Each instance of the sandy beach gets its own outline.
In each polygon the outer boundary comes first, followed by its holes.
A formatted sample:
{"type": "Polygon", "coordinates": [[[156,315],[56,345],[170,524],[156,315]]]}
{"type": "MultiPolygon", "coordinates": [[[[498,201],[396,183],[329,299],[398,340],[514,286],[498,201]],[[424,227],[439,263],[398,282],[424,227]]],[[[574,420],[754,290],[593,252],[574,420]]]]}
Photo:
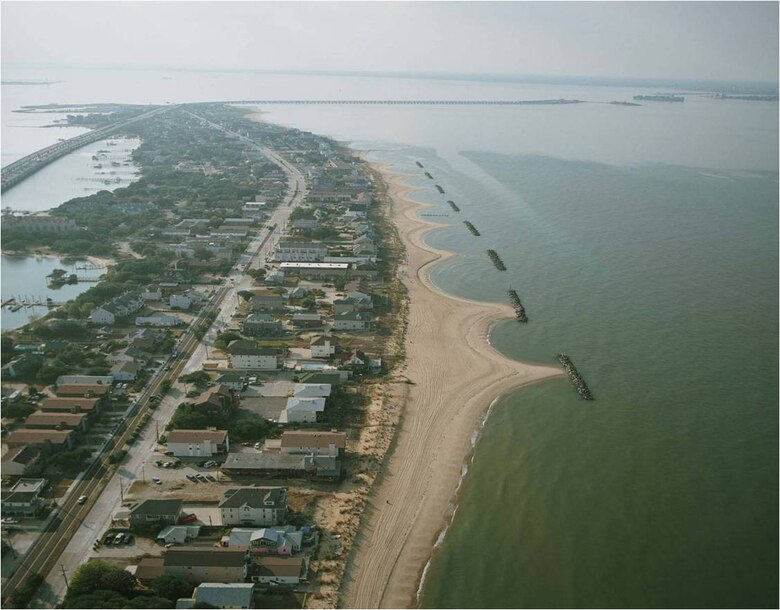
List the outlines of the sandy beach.
{"type": "Polygon", "coordinates": [[[390,172],[386,166],[373,164],[388,184],[393,217],[406,251],[406,262],[398,269],[408,290],[409,314],[406,342],[406,361],[398,375],[405,375],[411,382],[394,443],[367,506],[342,585],[341,605],[351,608],[414,607],[422,573],[439,535],[448,522],[465,460],[472,450],[471,436],[493,400],[521,386],[564,374],[556,367],[526,364],[506,358],[487,342],[490,327],[497,321],[515,316],[509,305],[474,302],[446,295],[432,285],[427,275],[436,263],[455,254],[433,249],[423,241],[426,233],[443,225],[418,219],[417,212],[426,207],[408,198],[414,189],[403,183],[404,176],[390,172]]]}

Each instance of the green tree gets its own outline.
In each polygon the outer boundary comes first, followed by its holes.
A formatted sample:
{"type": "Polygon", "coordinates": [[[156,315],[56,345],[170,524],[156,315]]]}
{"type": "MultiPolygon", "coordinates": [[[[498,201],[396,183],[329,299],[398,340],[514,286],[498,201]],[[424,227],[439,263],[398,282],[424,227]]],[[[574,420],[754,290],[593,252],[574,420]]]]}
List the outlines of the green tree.
{"type": "Polygon", "coordinates": [[[168,575],[164,575],[155,579],[151,584],[152,590],[160,597],[165,598],[174,602],[180,598],[186,598],[190,597],[195,586],[187,580],[176,576],[168,575]]]}
{"type": "Polygon", "coordinates": [[[126,609],[165,609],[174,608],[175,600],[172,601],[162,597],[146,595],[140,595],[128,601],[123,607],[126,609]]]}
{"type": "Polygon", "coordinates": [[[97,560],[88,562],[79,566],[74,573],[69,582],[68,596],[85,595],[100,590],[112,591],[125,596],[130,595],[134,589],[134,579],[130,573],[116,566],[97,560]]]}

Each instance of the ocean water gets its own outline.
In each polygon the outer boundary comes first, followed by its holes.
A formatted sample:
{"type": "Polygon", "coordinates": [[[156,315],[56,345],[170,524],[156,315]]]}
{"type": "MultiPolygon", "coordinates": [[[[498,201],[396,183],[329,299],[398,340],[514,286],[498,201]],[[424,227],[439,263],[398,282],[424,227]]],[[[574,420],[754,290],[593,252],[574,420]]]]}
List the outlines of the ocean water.
{"type": "Polygon", "coordinates": [[[3,86],[4,126],[8,104],[60,101],[180,101],[200,99],[339,98],[583,99],[592,103],[570,106],[496,107],[260,107],[266,120],[335,137],[410,175],[409,182],[425,187],[415,197],[435,204],[453,225],[428,235],[431,244],[460,254],[436,268],[431,278],[446,292],[471,298],[503,301],[510,286],[519,291],[531,321],[525,326],[509,320],[496,326],[490,340],[510,357],[553,363],[556,351],[568,352],[592,388],[596,402],[581,402],[567,380],[557,380],[516,392],[498,401],[485,425],[459,495],[456,517],[430,563],[419,603],[425,607],[756,607],[777,605],[778,420],[777,409],[778,104],[688,96],[685,103],[622,107],[602,103],[649,91],[632,88],[559,86],[403,79],[176,73],[170,82],[157,72],[106,75],[96,72],[8,74],[7,78],[47,78],[67,81],[44,88],[3,86]],[[484,252],[495,247],[509,267],[505,273],[495,271],[484,252]],[[483,237],[471,237],[460,221],[474,221],[483,237]],[[414,161],[420,160],[436,179],[426,180],[414,161]],[[462,214],[453,214],[445,200],[456,200],[462,214]]]}

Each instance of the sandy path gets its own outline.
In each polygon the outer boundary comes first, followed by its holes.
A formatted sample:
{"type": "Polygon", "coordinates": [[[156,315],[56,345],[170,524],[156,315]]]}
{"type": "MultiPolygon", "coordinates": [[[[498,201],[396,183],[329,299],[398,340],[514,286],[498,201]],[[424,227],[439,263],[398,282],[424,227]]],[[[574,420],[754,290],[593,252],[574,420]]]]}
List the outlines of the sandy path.
{"type": "Polygon", "coordinates": [[[435,262],[449,258],[453,253],[435,250],[424,243],[425,233],[442,225],[418,219],[417,212],[425,206],[409,200],[407,196],[413,189],[403,183],[403,176],[389,173],[386,167],[375,165],[388,183],[393,210],[392,215],[407,250],[406,265],[401,267],[409,294],[409,324],[406,340],[407,358],[402,373],[413,382],[397,434],[396,444],[369,504],[343,586],[342,603],[348,608],[414,607],[420,578],[438,535],[446,524],[465,460],[471,450],[471,437],[480,419],[494,399],[522,385],[563,374],[559,368],[526,364],[506,358],[489,345],[487,338],[490,326],[497,321],[515,315],[509,305],[473,302],[442,294],[429,282],[428,275],[435,262]]]}

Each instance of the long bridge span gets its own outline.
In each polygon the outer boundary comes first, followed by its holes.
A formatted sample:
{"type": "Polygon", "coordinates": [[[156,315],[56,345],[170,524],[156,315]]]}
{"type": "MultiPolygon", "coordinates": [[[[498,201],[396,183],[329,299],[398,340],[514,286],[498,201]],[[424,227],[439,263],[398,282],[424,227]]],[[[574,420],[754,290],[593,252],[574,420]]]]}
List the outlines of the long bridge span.
{"type": "Polygon", "coordinates": [[[86,145],[102,139],[130,124],[147,119],[167,111],[174,106],[166,106],[162,107],[155,107],[149,111],[126,120],[82,134],[39,150],[16,161],[2,168],[0,192],[3,192],[17,184],[49,163],[86,145]]]}

